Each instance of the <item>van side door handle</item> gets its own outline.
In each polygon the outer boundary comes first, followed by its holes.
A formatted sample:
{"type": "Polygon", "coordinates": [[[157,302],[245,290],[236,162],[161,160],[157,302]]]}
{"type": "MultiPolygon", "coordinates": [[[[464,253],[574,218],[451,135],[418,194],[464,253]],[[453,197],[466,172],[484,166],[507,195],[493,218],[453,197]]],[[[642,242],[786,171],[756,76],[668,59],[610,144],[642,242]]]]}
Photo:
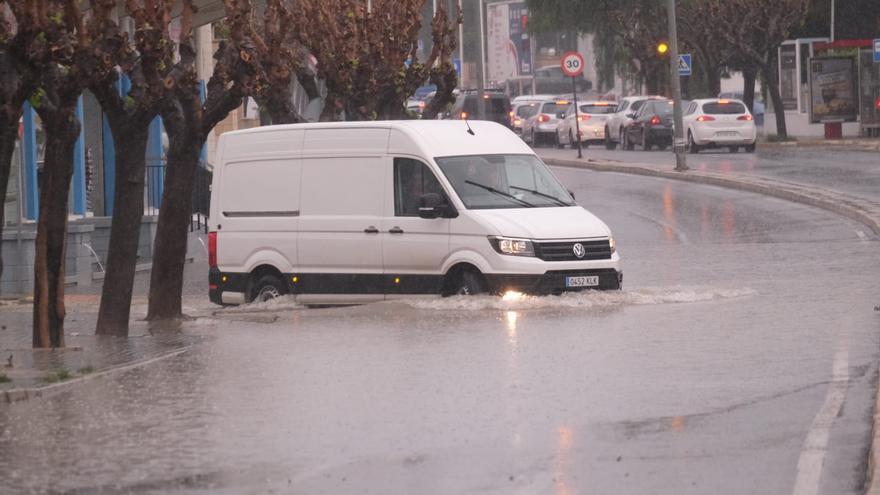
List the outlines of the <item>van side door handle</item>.
{"type": "Polygon", "coordinates": [[[379,233],[379,229],[374,226],[369,226],[368,228],[364,229],[364,232],[370,234],[377,234],[379,233]]]}
{"type": "Polygon", "coordinates": [[[402,234],[405,232],[399,227],[396,226],[387,231],[391,234],[402,234]]]}

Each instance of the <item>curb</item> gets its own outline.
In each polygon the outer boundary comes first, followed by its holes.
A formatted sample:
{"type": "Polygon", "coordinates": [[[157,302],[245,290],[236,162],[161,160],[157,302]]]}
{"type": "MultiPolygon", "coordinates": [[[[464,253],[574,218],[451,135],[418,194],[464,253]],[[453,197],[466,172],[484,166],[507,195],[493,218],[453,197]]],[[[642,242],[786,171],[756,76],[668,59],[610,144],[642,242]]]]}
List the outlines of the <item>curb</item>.
{"type": "Polygon", "coordinates": [[[758,141],[757,145],[759,149],[788,148],[826,148],[840,151],[844,147],[844,151],[865,152],[873,152],[880,151],[880,142],[874,141],[870,141],[866,142],[852,139],[846,139],[837,141],[771,141],[758,141]]]}
{"type": "Polygon", "coordinates": [[[5,400],[0,400],[0,404],[4,403],[8,405],[30,399],[30,398],[47,397],[64,391],[69,386],[75,385],[89,380],[98,379],[117,373],[134,369],[151,364],[173,357],[180,355],[189,351],[191,347],[187,346],[167,353],[118,366],[109,368],[61,382],[41,387],[23,388],[3,391],[1,396],[5,400]]]}
{"type": "MultiPolygon", "coordinates": [[[[857,197],[816,187],[762,178],[728,174],[722,175],[710,172],[690,171],[679,172],[662,170],[639,164],[625,165],[621,162],[587,161],[541,157],[548,165],[599,171],[625,173],[703,184],[756,193],[823,209],[861,223],[871,229],[875,234],[880,235],[880,205],[857,197]]],[[[877,459],[880,454],[880,387],[875,394],[874,413],[872,417],[872,436],[867,462],[866,495],[880,495],[880,466],[877,459]]]]}
{"type": "Polygon", "coordinates": [[[820,208],[864,224],[876,234],[880,236],[880,205],[857,197],[820,188],[770,179],[690,170],[683,172],[667,171],[644,165],[605,161],[587,161],[542,157],[545,162],[550,165],[573,168],[580,168],[599,171],[624,173],[669,179],[715,186],[756,193],[820,208]]]}

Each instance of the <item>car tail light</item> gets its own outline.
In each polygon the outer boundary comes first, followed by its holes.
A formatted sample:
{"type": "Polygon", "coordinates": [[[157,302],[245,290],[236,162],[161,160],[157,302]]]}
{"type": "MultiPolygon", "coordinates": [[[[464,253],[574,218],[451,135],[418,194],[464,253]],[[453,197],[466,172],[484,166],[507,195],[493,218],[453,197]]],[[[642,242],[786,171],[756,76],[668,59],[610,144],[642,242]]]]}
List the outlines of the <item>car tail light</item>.
{"type": "Polygon", "coordinates": [[[591,116],[589,115],[580,115],[579,117],[579,121],[584,122],[590,120],[591,116]]]}
{"type": "Polygon", "coordinates": [[[461,112],[460,116],[462,120],[466,120],[468,117],[468,113],[466,112],[461,112]]]}
{"type": "Polygon", "coordinates": [[[742,121],[752,121],[753,119],[754,118],[750,115],[746,114],[747,115],[742,115],[737,118],[737,120],[742,121]]]}
{"type": "Polygon", "coordinates": [[[659,125],[661,124],[661,120],[659,116],[655,115],[650,120],[650,124],[653,125],[659,125]]]}
{"type": "Polygon", "coordinates": [[[510,111],[508,115],[509,115],[510,118],[513,118],[514,116],[514,112],[512,111],[510,111]]]}
{"type": "Polygon", "coordinates": [[[518,118],[514,120],[514,125],[517,126],[521,126],[522,124],[522,120],[518,118]]]}
{"type": "Polygon", "coordinates": [[[711,116],[705,115],[701,115],[703,116],[699,116],[696,120],[699,122],[702,122],[715,121],[715,118],[711,116]]]}
{"type": "Polygon", "coordinates": [[[550,116],[545,114],[542,114],[538,116],[537,121],[541,123],[547,122],[550,120],[550,116]]]}
{"type": "Polygon", "coordinates": [[[217,232],[208,232],[208,255],[209,267],[217,267],[217,232]]]}

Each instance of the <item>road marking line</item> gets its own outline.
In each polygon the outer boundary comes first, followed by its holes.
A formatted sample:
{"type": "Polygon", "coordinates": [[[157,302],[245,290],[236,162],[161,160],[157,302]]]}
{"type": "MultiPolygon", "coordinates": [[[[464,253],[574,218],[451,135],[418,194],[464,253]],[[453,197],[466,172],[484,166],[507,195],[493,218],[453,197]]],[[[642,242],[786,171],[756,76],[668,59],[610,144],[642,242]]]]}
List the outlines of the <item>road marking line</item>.
{"type": "Polygon", "coordinates": [[[848,350],[844,348],[836,352],[833,361],[833,377],[821,409],[814,419],[806,438],[797,465],[797,475],[793,495],[814,495],[818,493],[824,459],[827,449],[831,428],[843,405],[849,384],[848,361],[848,350]]]}

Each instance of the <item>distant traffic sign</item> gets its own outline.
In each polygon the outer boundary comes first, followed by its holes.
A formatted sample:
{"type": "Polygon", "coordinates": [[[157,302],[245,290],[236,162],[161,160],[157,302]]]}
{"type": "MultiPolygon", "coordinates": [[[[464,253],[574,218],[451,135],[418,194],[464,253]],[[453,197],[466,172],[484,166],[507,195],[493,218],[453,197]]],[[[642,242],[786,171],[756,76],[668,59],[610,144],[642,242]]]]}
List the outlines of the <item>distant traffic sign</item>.
{"type": "Polygon", "coordinates": [[[692,58],[691,54],[680,54],[679,57],[678,70],[680,76],[690,76],[692,73],[692,58]]]}
{"type": "Polygon", "coordinates": [[[571,51],[573,52],[566,52],[561,59],[561,67],[563,72],[566,76],[573,77],[580,75],[584,69],[584,59],[579,53],[571,51]]]}
{"type": "Polygon", "coordinates": [[[880,63],[880,39],[874,39],[873,42],[873,59],[875,63],[880,63]]]}

